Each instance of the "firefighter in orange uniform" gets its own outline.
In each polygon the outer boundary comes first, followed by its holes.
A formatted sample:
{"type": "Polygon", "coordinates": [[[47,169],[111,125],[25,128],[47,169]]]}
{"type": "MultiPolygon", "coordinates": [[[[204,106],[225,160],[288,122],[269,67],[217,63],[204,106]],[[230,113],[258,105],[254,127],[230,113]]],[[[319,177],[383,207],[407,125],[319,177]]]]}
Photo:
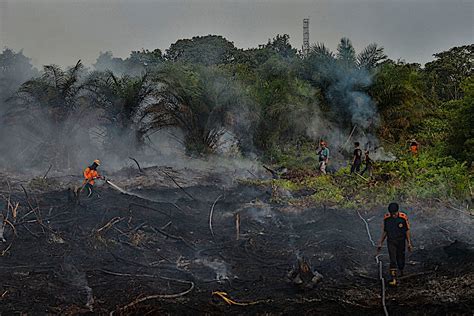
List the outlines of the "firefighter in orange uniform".
{"type": "Polygon", "coordinates": [[[83,173],[84,177],[83,187],[87,190],[89,198],[92,194],[93,190],[93,186],[95,183],[95,179],[104,179],[99,174],[97,170],[97,168],[100,164],[100,160],[94,160],[91,166],[87,167],[84,171],[83,173]]]}
{"type": "Polygon", "coordinates": [[[399,211],[399,207],[397,203],[391,203],[388,207],[389,213],[385,214],[383,225],[383,232],[377,249],[377,253],[381,250],[384,240],[387,239],[387,245],[390,261],[390,273],[391,279],[388,285],[397,286],[397,267],[400,272],[400,275],[403,275],[403,271],[405,264],[405,256],[406,242],[410,252],[413,248],[410,235],[410,227],[407,215],[404,213],[399,211]]]}
{"type": "Polygon", "coordinates": [[[419,143],[414,139],[413,139],[409,141],[410,143],[410,151],[414,157],[415,156],[418,154],[419,150],[419,143]]]}

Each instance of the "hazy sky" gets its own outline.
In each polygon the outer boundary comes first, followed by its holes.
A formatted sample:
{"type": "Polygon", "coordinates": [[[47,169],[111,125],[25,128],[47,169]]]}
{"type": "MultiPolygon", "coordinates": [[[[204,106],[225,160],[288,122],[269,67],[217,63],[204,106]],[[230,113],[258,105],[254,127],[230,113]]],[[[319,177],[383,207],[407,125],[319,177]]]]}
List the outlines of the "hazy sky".
{"type": "Polygon", "coordinates": [[[100,51],[112,51],[115,56],[126,57],[133,50],[160,48],[164,50],[179,38],[189,38],[196,35],[218,34],[225,37],[241,48],[255,47],[278,34],[289,34],[293,47],[302,48],[302,19],[310,16],[310,43],[323,42],[333,50],[342,36],[350,37],[357,50],[372,42],[382,45],[390,58],[423,63],[432,59],[432,54],[454,46],[474,43],[474,1],[470,0],[322,0],[304,1],[298,0],[237,1],[196,0],[192,1],[130,0],[0,0],[0,46],[24,50],[25,55],[31,57],[35,65],[54,63],[61,65],[72,65],[80,58],[87,64],[94,63],[100,51]]]}

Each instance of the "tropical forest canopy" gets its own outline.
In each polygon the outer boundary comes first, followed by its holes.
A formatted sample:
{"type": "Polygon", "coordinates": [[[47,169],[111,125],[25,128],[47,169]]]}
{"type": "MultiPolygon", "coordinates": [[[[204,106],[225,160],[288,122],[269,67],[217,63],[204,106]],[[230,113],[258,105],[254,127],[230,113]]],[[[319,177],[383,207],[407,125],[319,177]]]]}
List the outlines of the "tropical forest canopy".
{"type": "Polygon", "coordinates": [[[16,52],[7,48],[0,54],[0,68],[2,132],[2,151],[20,150],[16,136],[28,141],[28,148],[41,148],[41,153],[30,152],[31,164],[40,159],[63,164],[78,156],[77,142],[90,144],[119,155],[139,150],[155,132],[171,128],[179,134],[188,154],[208,155],[217,152],[227,140],[242,156],[257,155],[264,160],[275,159],[291,146],[314,143],[323,138],[341,152],[351,152],[345,141],[352,130],[371,147],[386,144],[405,144],[408,139],[414,138],[439,156],[448,156],[469,164],[474,160],[474,83],[472,70],[474,65],[474,44],[458,47],[434,54],[433,60],[425,65],[389,59],[380,45],[373,43],[357,53],[349,39],[342,38],[336,50],[332,51],[321,43],[314,44],[306,56],[289,44],[289,35],[279,35],[256,48],[240,49],[224,37],[210,35],[178,40],[162,53],[161,49],[134,51],[125,59],[114,57],[112,52],[102,52],[90,69],[79,61],[74,66],[64,69],[56,65],[45,65],[42,70],[35,69],[22,51],[16,52]],[[19,126],[28,126],[27,132],[18,133],[19,126]],[[92,141],[91,137],[99,137],[100,141],[92,141]]]}

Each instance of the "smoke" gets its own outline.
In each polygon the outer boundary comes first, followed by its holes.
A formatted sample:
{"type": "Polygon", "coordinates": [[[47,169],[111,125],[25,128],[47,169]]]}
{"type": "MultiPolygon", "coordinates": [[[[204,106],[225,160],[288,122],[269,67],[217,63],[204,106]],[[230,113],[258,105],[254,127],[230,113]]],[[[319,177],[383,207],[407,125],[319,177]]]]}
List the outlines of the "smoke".
{"type": "Polygon", "coordinates": [[[340,118],[342,117],[346,122],[349,121],[353,125],[357,125],[365,129],[378,124],[378,114],[374,103],[368,94],[363,90],[370,86],[372,82],[372,75],[364,68],[348,68],[336,62],[330,68],[328,73],[324,73],[329,77],[324,79],[331,81],[326,94],[327,98],[336,115],[340,118]]]}
{"type": "Polygon", "coordinates": [[[98,57],[95,64],[93,64],[94,69],[101,71],[111,71],[118,75],[129,75],[138,76],[146,71],[146,64],[135,60],[131,60],[131,58],[126,58],[125,60],[121,58],[113,56],[112,52],[108,51],[106,52],[101,52],[98,57]]]}
{"type": "Polygon", "coordinates": [[[215,274],[215,279],[219,281],[223,281],[229,279],[229,274],[228,270],[227,265],[226,263],[219,260],[215,259],[211,261],[207,259],[196,259],[194,262],[205,266],[213,270],[215,274]]]}
{"type": "Polygon", "coordinates": [[[343,60],[337,59],[327,52],[323,54],[316,52],[314,56],[310,56],[306,61],[305,72],[308,80],[322,92],[322,103],[317,105],[306,132],[308,136],[315,140],[326,140],[332,150],[331,155],[336,157],[345,152],[349,153],[353,143],[358,140],[363,150],[368,150],[372,152],[379,147],[379,142],[374,132],[380,121],[376,106],[367,91],[372,83],[374,71],[343,60]]]}
{"type": "MultiPolygon", "coordinates": [[[[78,75],[73,78],[69,70],[58,72],[64,75],[63,81],[71,84],[73,88],[67,91],[66,97],[61,97],[62,91],[55,91],[47,81],[52,79],[46,68],[42,77],[38,77],[27,86],[33,92],[26,98],[10,101],[9,108],[22,109],[23,113],[16,111],[17,116],[1,113],[4,120],[10,119],[10,123],[2,136],[0,162],[0,167],[11,169],[28,169],[45,170],[51,163],[54,171],[66,171],[79,172],[94,159],[107,160],[107,169],[117,170],[129,165],[128,157],[133,157],[143,162],[144,167],[156,165],[171,165],[177,168],[191,166],[206,168],[211,164],[235,173],[257,170],[256,164],[243,158],[254,159],[256,151],[253,142],[258,120],[259,109],[247,87],[243,87],[230,70],[217,67],[192,66],[191,82],[198,85],[199,102],[191,110],[196,112],[195,126],[164,127],[157,133],[145,132],[145,139],[138,139],[137,134],[147,121],[138,119],[145,105],[140,105],[138,110],[130,115],[128,125],[116,113],[108,114],[103,101],[84,86],[90,75],[86,70],[81,68],[78,75]],[[189,134],[191,128],[199,130],[203,137],[208,133],[216,133],[216,151],[221,157],[187,159],[189,134]]],[[[315,140],[324,137],[333,147],[344,148],[351,143],[345,139],[353,125],[358,127],[353,137],[370,148],[377,147],[377,140],[368,131],[378,123],[375,105],[365,90],[370,86],[372,77],[368,70],[338,62],[332,58],[309,63],[313,83],[320,87],[330,108],[328,113],[318,104],[311,109],[312,115],[310,120],[307,111],[290,104],[306,101],[288,98],[286,121],[295,121],[299,134],[302,130],[315,140]]],[[[108,69],[121,74],[135,75],[145,70],[139,60],[153,57],[157,65],[161,63],[161,57],[153,52],[134,52],[128,61],[113,57],[111,53],[101,54],[95,66],[98,69],[108,69]]],[[[115,111],[126,103],[118,100],[109,102],[115,111]]],[[[144,99],[142,103],[153,103],[156,99],[144,99]]],[[[119,94],[116,98],[128,98],[119,94]]],[[[282,68],[289,69],[287,64],[282,68]]]]}
{"type": "Polygon", "coordinates": [[[62,266],[62,277],[66,280],[73,286],[83,291],[86,295],[85,299],[84,304],[90,311],[93,311],[94,298],[93,297],[93,292],[91,288],[88,283],[86,276],[84,272],[79,270],[75,265],[73,261],[75,260],[68,256],[64,258],[64,263],[62,266]]]}

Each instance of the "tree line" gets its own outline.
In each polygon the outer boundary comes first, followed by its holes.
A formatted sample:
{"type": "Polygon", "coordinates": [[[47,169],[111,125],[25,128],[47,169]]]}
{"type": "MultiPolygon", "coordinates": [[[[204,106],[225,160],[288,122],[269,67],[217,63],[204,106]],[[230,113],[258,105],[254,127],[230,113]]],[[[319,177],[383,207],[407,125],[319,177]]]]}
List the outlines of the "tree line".
{"type": "Polygon", "coordinates": [[[159,49],[134,51],[125,59],[114,57],[111,52],[102,52],[89,70],[80,61],[65,70],[56,65],[47,65],[39,72],[23,54],[7,48],[0,54],[0,64],[2,152],[19,145],[17,138],[27,139],[33,160],[44,160],[62,164],[76,156],[77,141],[92,144],[94,136],[105,150],[123,155],[140,149],[154,132],[170,128],[179,131],[188,154],[208,155],[215,152],[229,141],[242,155],[257,154],[265,158],[289,144],[299,144],[329,137],[335,131],[348,134],[355,126],[364,133],[392,143],[402,143],[413,137],[442,153],[470,163],[474,158],[474,83],[472,73],[474,62],[474,45],[460,46],[435,54],[433,61],[424,65],[389,59],[381,46],[372,43],[357,54],[349,38],[343,38],[334,53],[321,43],[313,44],[306,56],[290,45],[288,35],[279,35],[256,48],[240,49],[223,37],[211,35],[178,40],[163,53],[159,49]],[[28,127],[19,133],[18,126],[28,127]]]}

